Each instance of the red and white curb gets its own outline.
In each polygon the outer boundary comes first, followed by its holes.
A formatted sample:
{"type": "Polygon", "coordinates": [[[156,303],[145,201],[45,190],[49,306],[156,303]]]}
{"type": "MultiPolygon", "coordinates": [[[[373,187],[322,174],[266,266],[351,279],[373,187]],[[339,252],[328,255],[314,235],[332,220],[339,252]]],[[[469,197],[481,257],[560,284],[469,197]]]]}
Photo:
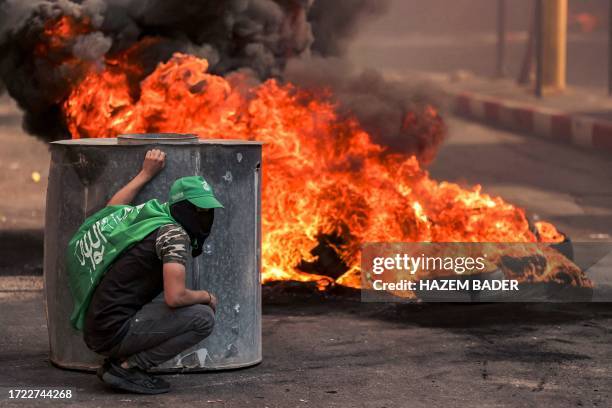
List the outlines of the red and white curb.
{"type": "Polygon", "coordinates": [[[609,152],[612,153],[612,122],[579,115],[573,115],[545,108],[531,106],[511,101],[501,100],[470,93],[459,93],[451,96],[452,100],[452,109],[456,114],[482,121],[490,125],[503,127],[526,133],[533,134],[548,139],[609,152]]]}
{"type": "Polygon", "coordinates": [[[36,297],[41,296],[43,288],[44,288],[42,276],[0,276],[0,301],[7,300],[20,300],[36,298],[36,297]]]}
{"type": "Polygon", "coordinates": [[[0,292],[30,291],[39,291],[43,290],[43,276],[0,276],[0,292]]]}

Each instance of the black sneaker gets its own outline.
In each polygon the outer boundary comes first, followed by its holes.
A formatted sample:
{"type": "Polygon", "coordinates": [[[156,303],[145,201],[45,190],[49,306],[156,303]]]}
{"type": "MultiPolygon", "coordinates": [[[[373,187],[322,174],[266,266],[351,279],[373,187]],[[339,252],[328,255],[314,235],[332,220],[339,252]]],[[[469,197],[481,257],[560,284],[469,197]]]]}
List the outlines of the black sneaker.
{"type": "MultiPolygon", "coordinates": [[[[107,358],[101,366],[97,369],[96,373],[99,379],[104,383],[103,376],[104,372],[106,372],[110,367],[111,362],[119,366],[121,365],[121,361],[117,359],[113,358],[107,358]]],[[[152,375],[143,370],[138,367],[133,368],[139,370],[144,374],[149,376],[154,383],[162,388],[170,388],[171,384],[163,379],[152,375]]]]}
{"type": "Polygon", "coordinates": [[[127,369],[123,368],[118,361],[111,360],[107,360],[103,366],[98,371],[98,375],[104,383],[115,389],[136,393],[145,394],[159,394],[168,392],[170,389],[170,384],[166,381],[160,378],[156,378],[149,375],[138,367],[131,367],[127,369]]]}
{"type": "Polygon", "coordinates": [[[163,388],[167,388],[170,389],[171,384],[163,379],[159,377],[149,374],[145,372],[145,374],[149,375],[153,382],[157,385],[163,388]]]}
{"type": "MultiPolygon", "coordinates": [[[[106,358],[101,366],[97,369],[96,373],[99,379],[104,383],[103,376],[104,372],[106,372],[110,367],[111,362],[119,366],[121,365],[121,361],[117,359],[113,358],[106,358]]],[[[162,388],[170,388],[171,384],[163,379],[149,374],[144,370],[143,370],[138,367],[133,367],[139,370],[145,374],[149,376],[154,383],[162,388]]]]}
{"type": "Polygon", "coordinates": [[[102,377],[103,377],[104,372],[108,370],[110,366],[110,361],[113,359],[107,358],[106,358],[101,366],[96,370],[96,374],[98,378],[102,381],[103,381],[102,377]]]}

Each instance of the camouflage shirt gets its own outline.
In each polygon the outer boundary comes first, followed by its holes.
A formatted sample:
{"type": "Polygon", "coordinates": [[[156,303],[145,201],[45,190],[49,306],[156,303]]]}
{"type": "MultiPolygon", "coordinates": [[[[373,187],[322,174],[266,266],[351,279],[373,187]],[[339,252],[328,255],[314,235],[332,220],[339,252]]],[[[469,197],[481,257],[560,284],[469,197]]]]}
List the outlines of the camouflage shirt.
{"type": "Polygon", "coordinates": [[[155,250],[159,259],[164,263],[179,263],[183,265],[187,264],[187,258],[190,253],[190,239],[186,231],[179,224],[169,224],[159,228],[155,244],[155,250]]]}
{"type": "Polygon", "coordinates": [[[94,351],[103,351],[108,350],[120,342],[127,332],[130,320],[139,310],[162,292],[164,288],[163,273],[163,263],[177,263],[186,265],[191,253],[190,239],[185,230],[178,224],[167,224],[153,231],[142,240],[132,246],[119,256],[106,272],[94,292],[86,314],[83,333],[86,344],[94,351]]]}

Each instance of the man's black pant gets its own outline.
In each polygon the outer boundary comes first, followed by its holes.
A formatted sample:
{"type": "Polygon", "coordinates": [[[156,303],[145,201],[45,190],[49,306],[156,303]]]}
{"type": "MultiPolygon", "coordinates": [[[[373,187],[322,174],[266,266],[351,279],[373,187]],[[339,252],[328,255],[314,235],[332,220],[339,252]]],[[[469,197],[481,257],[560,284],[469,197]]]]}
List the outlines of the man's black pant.
{"type": "Polygon", "coordinates": [[[125,336],[119,344],[102,354],[114,358],[126,359],[130,365],[146,369],[163,363],[171,359],[183,351],[197,344],[210,335],[213,329],[215,318],[214,313],[210,306],[198,304],[179,308],[170,308],[163,302],[151,302],[143,307],[129,322],[129,328],[125,336]]]}

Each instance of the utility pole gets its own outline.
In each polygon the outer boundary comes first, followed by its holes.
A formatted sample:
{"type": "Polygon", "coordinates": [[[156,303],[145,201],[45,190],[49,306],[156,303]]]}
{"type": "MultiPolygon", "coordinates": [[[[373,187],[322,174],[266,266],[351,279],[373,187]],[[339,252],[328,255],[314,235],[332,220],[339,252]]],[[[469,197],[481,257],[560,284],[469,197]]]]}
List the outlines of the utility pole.
{"type": "Polygon", "coordinates": [[[536,65],[536,76],[535,93],[538,98],[541,98],[543,94],[542,90],[543,86],[543,39],[542,40],[543,34],[543,4],[544,0],[535,0],[535,31],[536,65]]]}
{"type": "Polygon", "coordinates": [[[496,69],[498,77],[505,77],[505,59],[506,37],[506,0],[498,0],[497,9],[497,21],[498,25],[497,38],[498,41],[497,46],[497,60],[496,69]]]}
{"type": "Polygon", "coordinates": [[[537,23],[536,14],[537,0],[533,4],[529,14],[529,23],[528,38],[525,51],[518,78],[517,79],[517,84],[524,85],[530,84],[535,51],[534,51],[536,39],[537,23]]]}
{"type": "Polygon", "coordinates": [[[536,87],[536,94],[540,96],[547,91],[555,92],[564,90],[566,86],[567,34],[567,0],[537,0],[538,18],[539,23],[537,52],[538,54],[538,74],[539,80],[536,87]]]}

